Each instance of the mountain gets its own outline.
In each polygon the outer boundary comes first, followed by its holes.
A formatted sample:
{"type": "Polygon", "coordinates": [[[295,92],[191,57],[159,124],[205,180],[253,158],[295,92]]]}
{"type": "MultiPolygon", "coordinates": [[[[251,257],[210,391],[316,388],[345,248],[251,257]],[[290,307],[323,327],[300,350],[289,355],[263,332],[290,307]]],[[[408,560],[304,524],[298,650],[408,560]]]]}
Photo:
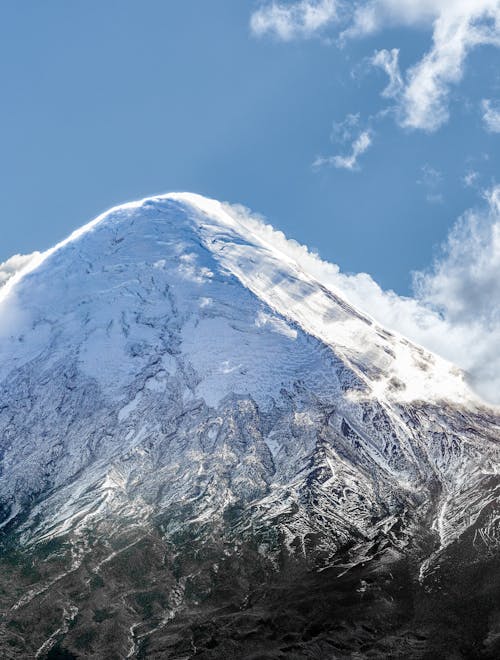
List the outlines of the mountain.
{"type": "Polygon", "coordinates": [[[169,194],[115,207],[32,261],[0,288],[0,654],[2,658],[389,658],[497,658],[500,653],[500,413],[476,399],[459,369],[382,327],[324,283],[312,257],[300,258],[304,250],[240,209],[190,194],[169,194]]]}

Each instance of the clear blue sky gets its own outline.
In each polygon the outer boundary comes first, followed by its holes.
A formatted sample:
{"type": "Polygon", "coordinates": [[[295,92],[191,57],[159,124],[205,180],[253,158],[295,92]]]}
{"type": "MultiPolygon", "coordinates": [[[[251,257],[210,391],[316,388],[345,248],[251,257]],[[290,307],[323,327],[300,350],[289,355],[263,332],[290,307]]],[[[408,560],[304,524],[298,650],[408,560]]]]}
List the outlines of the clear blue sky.
{"type": "Polygon", "coordinates": [[[283,41],[271,33],[252,35],[249,18],[262,3],[228,0],[6,0],[0,4],[0,68],[2,99],[0,106],[0,261],[14,254],[46,248],[111,205],[151,194],[176,190],[187,190],[246,205],[265,216],[288,235],[319,250],[320,254],[348,272],[368,271],[383,287],[409,292],[411,270],[426,267],[458,216],[478,201],[481,189],[493,184],[499,161],[499,135],[485,129],[480,100],[499,96],[499,53],[489,46],[473,50],[465,62],[462,81],[449,89],[450,120],[432,132],[401,127],[392,114],[379,115],[393,101],[380,96],[387,83],[386,73],[368,63],[376,50],[398,48],[402,69],[418,61],[432,45],[432,28],[397,25],[347,41],[342,48],[327,33],[283,41]],[[331,165],[311,166],[316,158],[348,153],[350,141],[337,126],[351,113],[360,115],[350,137],[369,127],[372,142],[353,170],[331,165]],[[475,171],[473,185],[464,185],[465,174],[475,171]]]}

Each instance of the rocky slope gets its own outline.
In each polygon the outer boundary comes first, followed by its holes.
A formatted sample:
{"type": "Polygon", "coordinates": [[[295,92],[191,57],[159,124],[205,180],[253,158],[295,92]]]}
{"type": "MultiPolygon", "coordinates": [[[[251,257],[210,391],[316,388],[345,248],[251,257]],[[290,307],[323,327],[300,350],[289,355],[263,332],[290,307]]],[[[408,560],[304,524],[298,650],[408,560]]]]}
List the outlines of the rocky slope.
{"type": "Polygon", "coordinates": [[[1,656],[7,658],[205,658],[497,657],[500,650],[500,595],[496,579],[499,547],[500,415],[475,399],[457,368],[386,330],[351,306],[294,256],[297,249],[243,212],[194,195],[174,194],[116,207],[36,259],[0,289],[0,565],[1,656]]]}

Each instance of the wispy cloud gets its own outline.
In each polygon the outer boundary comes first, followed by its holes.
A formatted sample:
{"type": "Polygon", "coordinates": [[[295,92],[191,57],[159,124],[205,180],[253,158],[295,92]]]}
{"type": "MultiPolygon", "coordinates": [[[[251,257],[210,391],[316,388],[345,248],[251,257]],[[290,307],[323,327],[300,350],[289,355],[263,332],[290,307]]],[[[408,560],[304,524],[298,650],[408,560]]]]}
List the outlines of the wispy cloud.
{"type": "Polygon", "coordinates": [[[37,257],[41,254],[39,252],[35,252],[27,255],[22,255],[18,254],[11,257],[4,262],[0,264],[0,289],[9,280],[37,257]]]}
{"type": "Polygon", "coordinates": [[[260,36],[270,34],[284,41],[288,41],[297,38],[306,38],[314,35],[337,18],[337,0],[301,0],[291,4],[275,2],[260,8],[251,16],[251,30],[255,35],[260,36]]]}
{"type": "Polygon", "coordinates": [[[365,153],[372,143],[371,133],[368,131],[363,131],[353,142],[350,154],[344,156],[338,155],[334,156],[330,159],[335,168],[341,168],[351,170],[358,168],[358,160],[361,155],[365,153]]]}
{"type": "Polygon", "coordinates": [[[354,133],[357,131],[359,126],[361,117],[359,113],[348,113],[343,121],[333,122],[332,124],[332,128],[330,137],[333,142],[344,144],[352,141],[354,133]]]}
{"type": "Polygon", "coordinates": [[[376,52],[371,61],[372,65],[381,69],[389,76],[389,83],[386,88],[382,91],[382,96],[390,98],[397,97],[403,89],[404,85],[399,66],[399,49],[394,48],[390,51],[384,49],[376,52]]]}
{"type": "Polygon", "coordinates": [[[495,102],[491,100],[485,99],[481,102],[483,113],[483,120],[486,127],[489,132],[496,133],[500,133],[500,102],[495,102]]]}
{"type": "Polygon", "coordinates": [[[405,127],[431,132],[436,130],[447,121],[449,116],[448,101],[451,88],[462,80],[466,60],[471,50],[482,45],[500,46],[500,3],[496,0],[443,0],[435,2],[428,0],[372,0],[362,4],[355,10],[352,23],[345,33],[345,37],[362,37],[393,25],[422,26],[432,30],[432,46],[422,58],[407,71],[399,102],[400,122],[405,127]]]}
{"type": "Polygon", "coordinates": [[[344,169],[352,171],[359,169],[358,161],[361,155],[366,152],[371,145],[373,140],[373,134],[371,129],[366,129],[362,130],[359,125],[360,123],[360,116],[358,112],[357,114],[348,114],[343,121],[332,123],[331,141],[348,148],[348,153],[343,155],[323,156],[317,157],[313,163],[313,168],[318,168],[324,166],[332,166],[338,169],[344,169]]]}
{"type": "MultiPolygon", "coordinates": [[[[400,26],[424,28],[432,34],[432,43],[422,58],[411,66],[402,74],[399,69],[399,53],[397,49],[379,51],[371,62],[386,71],[389,76],[389,85],[381,93],[386,97],[396,98],[398,120],[402,127],[433,132],[446,123],[449,117],[449,98],[452,88],[462,80],[467,57],[474,48],[486,45],[500,46],[500,0],[365,0],[358,3],[342,4],[341,18],[335,1],[314,3],[308,0],[291,5],[273,4],[263,7],[254,14],[251,20],[253,31],[257,34],[273,33],[283,39],[311,35],[336,21],[343,29],[337,36],[344,43],[350,39],[364,37],[391,27],[400,26]]],[[[497,125],[490,113],[492,127],[497,125]]]]}

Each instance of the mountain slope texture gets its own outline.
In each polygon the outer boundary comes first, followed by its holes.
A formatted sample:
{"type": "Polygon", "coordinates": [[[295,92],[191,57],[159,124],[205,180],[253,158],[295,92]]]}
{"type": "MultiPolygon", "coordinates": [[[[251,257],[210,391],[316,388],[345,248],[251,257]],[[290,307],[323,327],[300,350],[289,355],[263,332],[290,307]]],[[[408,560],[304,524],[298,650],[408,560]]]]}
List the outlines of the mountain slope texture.
{"type": "Polygon", "coordinates": [[[0,658],[173,658],[287,658],[500,658],[500,413],[476,399],[460,370],[379,325],[321,281],[313,262],[294,258],[299,248],[241,210],[191,194],[169,194],[114,208],[47,252],[37,256],[0,288],[0,658]]]}

